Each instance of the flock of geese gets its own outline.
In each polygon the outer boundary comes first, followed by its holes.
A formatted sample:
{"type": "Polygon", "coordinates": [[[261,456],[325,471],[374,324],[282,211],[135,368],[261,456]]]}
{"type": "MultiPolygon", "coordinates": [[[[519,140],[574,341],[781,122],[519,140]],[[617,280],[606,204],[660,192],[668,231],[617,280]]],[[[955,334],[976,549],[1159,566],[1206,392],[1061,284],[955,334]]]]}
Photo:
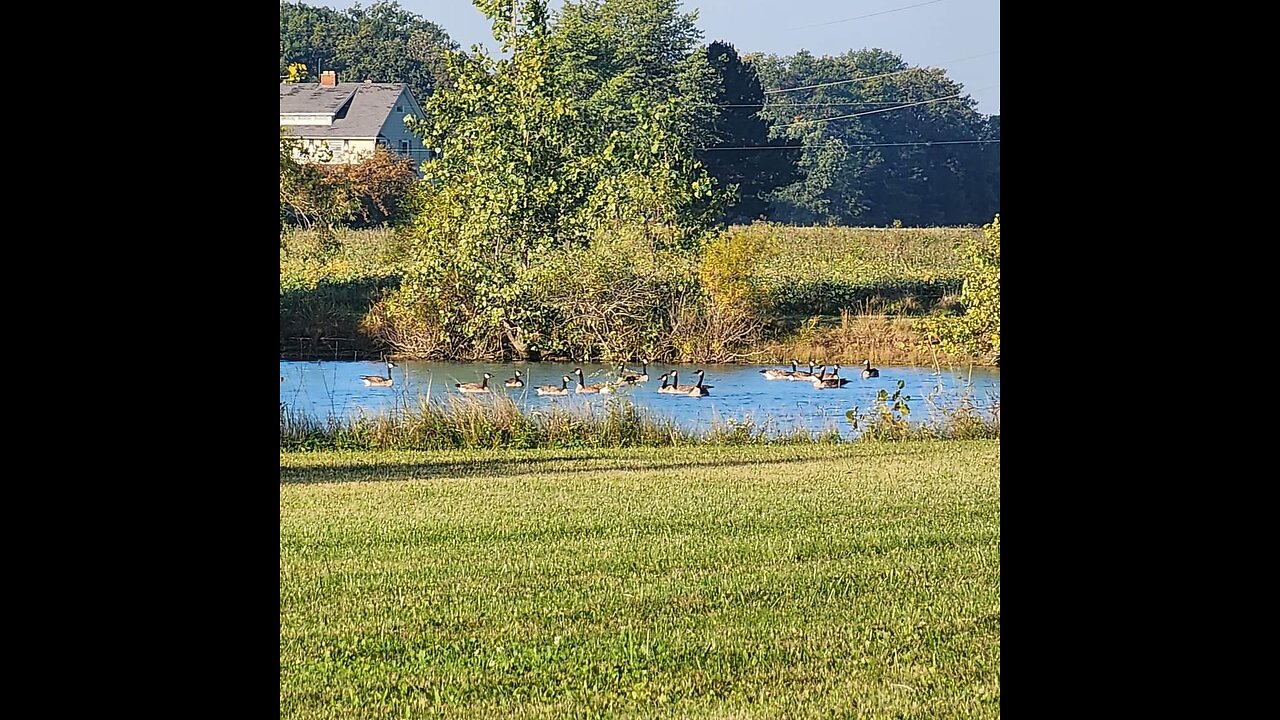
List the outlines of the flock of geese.
{"type": "MultiPolygon", "coordinates": [[[[815,375],[813,361],[809,361],[809,371],[802,371],[798,370],[798,360],[793,359],[791,363],[791,370],[760,370],[767,380],[788,380],[812,382],[816,389],[837,389],[843,387],[849,383],[848,379],[839,377],[840,365],[835,363],[833,372],[828,376],[825,366],[821,366],[820,371],[815,375]]],[[[879,369],[872,367],[869,359],[864,361],[864,367],[861,372],[861,378],[866,379],[879,377],[879,369]]]]}
{"type": "MultiPolygon", "coordinates": [[[[846,386],[851,380],[839,377],[840,365],[836,364],[829,375],[824,364],[815,374],[815,364],[810,360],[808,371],[798,370],[798,360],[792,359],[790,370],[769,369],[759,371],[768,380],[810,381],[815,389],[837,389],[846,386]]],[[[624,386],[648,382],[649,378],[646,361],[639,371],[625,369],[625,365],[617,366],[618,378],[614,381],[586,384],[582,368],[575,369],[576,385],[572,392],[579,394],[608,394],[624,386]]],[[[704,384],[704,370],[694,371],[698,378],[695,384],[678,384],[678,370],[658,376],[662,383],[657,392],[661,394],[683,395],[693,397],[705,397],[714,386],[704,384]]],[[[491,393],[488,383],[493,376],[485,371],[480,382],[454,383],[459,392],[467,394],[491,393]]],[[[545,385],[535,388],[538,396],[561,396],[570,394],[569,384],[572,380],[569,375],[563,375],[561,385],[545,385]]],[[[360,378],[366,386],[389,387],[393,385],[391,369],[397,366],[387,358],[387,376],[365,375],[360,378]]],[[[505,380],[502,385],[507,388],[522,388],[526,386],[521,371],[515,370],[514,376],[505,380]]],[[[879,377],[879,372],[867,359],[860,375],[864,379],[879,377]]]]}

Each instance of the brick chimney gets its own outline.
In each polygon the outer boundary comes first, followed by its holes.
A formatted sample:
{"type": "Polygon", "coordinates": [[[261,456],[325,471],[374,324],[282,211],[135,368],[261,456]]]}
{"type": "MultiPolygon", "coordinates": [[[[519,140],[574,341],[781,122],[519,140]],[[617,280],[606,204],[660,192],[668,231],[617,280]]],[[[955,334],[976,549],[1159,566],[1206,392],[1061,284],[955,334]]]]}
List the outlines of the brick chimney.
{"type": "Polygon", "coordinates": [[[336,87],[337,83],[335,71],[322,71],[320,85],[324,87],[336,87]]]}

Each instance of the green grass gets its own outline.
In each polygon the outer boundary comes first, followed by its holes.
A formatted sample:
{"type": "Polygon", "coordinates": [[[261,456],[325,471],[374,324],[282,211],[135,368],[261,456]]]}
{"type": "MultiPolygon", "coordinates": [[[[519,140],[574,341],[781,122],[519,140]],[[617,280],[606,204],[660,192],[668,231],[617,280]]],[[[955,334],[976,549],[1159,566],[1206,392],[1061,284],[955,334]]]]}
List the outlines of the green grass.
{"type": "Polygon", "coordinates": [[[892,228],[792,227],[762,223],[737,229],[740,233],[765,233],[780,251],[768,264],[758,268],[756,275],[775,289],[817,281],[837,281],[861,284],[884,282],[927,281],[960,277],[965,261],[957,249],[965,239],[981,235],[981,228],[892,228]]]}
{"type": "Polygon", "coordinates": [[[282,718],[824,717],[994,718],[1000,715],[1000,498],[998,441],[924,441],[857,445],[477,452],[282,453],[280,497],[280,693],[282,718]]]}
{"type": "Polygon", "coordinates": [[[769,293],[774,312],[784,320],[797,321],[814,315],[839,316],[842,310],[862,314],[921,315],[948,295],[960,293],[964,259],[958,249],[966,238],[982,235],[978,228],[885,228],[795,227],[759,224],[737,230],[743,234],[764,234],[778,251],[756,267],[755,276],[769,293]]]}
{"type": "Polygon", "coordinates": [[[296,230],[281,236],[280,259],[280,288],[282,294],[292,290],[313,290],[324,282],[335,284],[371,282],[390,276],[400,276],[405,241],[400,233],[388,229],[352,230],[339,230],[332,241],[326,241],[316,233],[296,230]]]}
{"type": "Polygon", "coordinates": [[[384,291],[397,287],[400,281],[404,251],[404,238],[391,230],[343,230],[330,242],[313,232],[295,231],[281,236],[280,259],[280,353],[304,358],[317,357],[337,358],[378,357],[379,349],[362,329],[363,320],[384,291]]]}

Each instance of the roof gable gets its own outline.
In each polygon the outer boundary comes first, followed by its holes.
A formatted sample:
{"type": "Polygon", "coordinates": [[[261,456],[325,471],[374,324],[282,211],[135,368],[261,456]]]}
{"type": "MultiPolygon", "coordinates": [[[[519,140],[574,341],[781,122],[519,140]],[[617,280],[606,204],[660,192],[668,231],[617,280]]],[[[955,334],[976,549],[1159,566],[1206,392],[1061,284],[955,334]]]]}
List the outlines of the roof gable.
{"type": "Polygon", "coordinates": [[[280,88],[280,104],[281,124],[290,127],[295,135],[310,137],[376,137],[403,93],[409,94],[404,83],[339,83],[334,86],[323,86],[317,83],[281,83],[280,88]]]}

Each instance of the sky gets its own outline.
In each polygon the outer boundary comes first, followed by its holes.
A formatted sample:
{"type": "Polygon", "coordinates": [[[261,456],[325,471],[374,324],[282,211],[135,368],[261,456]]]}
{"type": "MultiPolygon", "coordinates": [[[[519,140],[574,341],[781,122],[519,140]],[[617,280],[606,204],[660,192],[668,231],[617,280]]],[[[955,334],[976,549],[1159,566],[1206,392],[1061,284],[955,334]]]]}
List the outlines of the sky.
{"type": "MultiPolygon", "coordinates": [[[[896,53],[908,64],[945,68],[948,77],[964,86],[964,91],[977,101],[979,113],[1000,114],[1000,0],[683,0],[683,11],[698,10],[698,23],[706,42],[722,40],[732,43],[741,54],[755,52],[788,55],[804,49],[815,55],[836,55],[852,49],[880,48],[896,53]]],[[[492,51],[498,50],[487,18],[468,0],[397,0],[401,7],[443,27],[452,39],[466,49],[477,43],[492,51]]],[[[355,4],[352,0],[302,1],[344,10],[355,4]]],[[[562,4],[561,0],[549,0],[553,11],[562,4]]]]}

